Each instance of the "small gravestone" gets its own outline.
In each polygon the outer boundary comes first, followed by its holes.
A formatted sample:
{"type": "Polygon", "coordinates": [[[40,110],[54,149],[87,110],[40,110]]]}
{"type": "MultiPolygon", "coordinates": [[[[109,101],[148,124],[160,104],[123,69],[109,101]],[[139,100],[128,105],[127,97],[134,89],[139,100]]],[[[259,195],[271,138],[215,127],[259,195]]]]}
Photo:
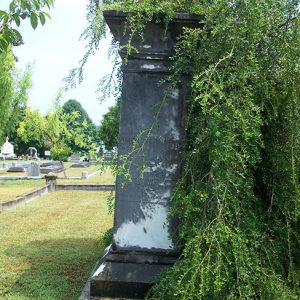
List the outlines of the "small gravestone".
{"type": "Polygon", "coordinates": [[[85,171],[83,173],[82,171],[81,178],[82,179],[88,179],[88,173],[89,172],[85,171]]]}
{"type": "Polygon", "coordinates": [[[99,147],[98,148],[96,151],[97,155],[101,157],[102,155],[103,157],[104,150],[104,146],[102,145],[99,147]]]}
{"type": "Polygon", "coordinates": [[[70,158],[71,163],[73,161],[80,161],[80,154],[78,153],[74,153],[76,154],[72,154],[70,158]]]}
{"type": "Polygon", "coordinates": [[[111,151],[105,151],[103,154],[104,161],[111,161],[113,158],[113,152],[111,151]]]}
{"type": "Polygon", "coordinates": [[[36,162],[32,162],[28,165],[27,172],[27,176],[32,177],[40,177],[41,172],[40,171],[40,167],[38,163],[36,162]]]}
{"type": "Polygon", "coordinates": [[[28,155],[30,159],[37,159],[37,149],[34,147],[29,147],[27,151],[28,155]]]}

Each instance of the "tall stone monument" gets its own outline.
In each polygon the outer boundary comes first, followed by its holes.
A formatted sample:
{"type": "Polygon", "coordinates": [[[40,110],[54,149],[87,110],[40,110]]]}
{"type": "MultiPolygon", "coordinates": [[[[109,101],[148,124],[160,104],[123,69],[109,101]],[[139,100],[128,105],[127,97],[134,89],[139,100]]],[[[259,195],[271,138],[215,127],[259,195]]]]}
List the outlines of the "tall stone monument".
{"type": "Polygon", "coordinates": [[[184,136],[183,122],[186,93],[184,82],[177,89],[173,89],[167,84],[160,84],[161,80],[170,72],[170,58],[174,52],[174,45],[184,26],[197,28],[202,17],[188,14],[176,14],[168,25],[167,30],[164,22],[154,21],[147,24],[144,33],[143,39],[137,36],[130,42],[139,51],[128,56],[121,46],[128,44],[128,36],[125,32],[127,14],[115,11],[105,11],[104,17],[114,37],[120,44],[120,54],[123,61],[123,79],[118,157],[130,153],[135,138],[142,133],[141,138],[145,143],[142,151],[133,156],[131,171],[132,181],[124,186],[122,176],[118,176],[116,183],[115,212],[113,236],[113,244],[100,262],[91,278],[91,296],[98,296],[140,298],[150,287],[158,273],[171,266],[178,256],[178,251],[175,247],[171,237],[173,224],[168,219],[168,212],[171,194],[180,175],[180,145],[184,136]],[[143,132],[150,133],[146,140],[143,132]],[[142,170],[145,166],[144,174],[142,170]]]}

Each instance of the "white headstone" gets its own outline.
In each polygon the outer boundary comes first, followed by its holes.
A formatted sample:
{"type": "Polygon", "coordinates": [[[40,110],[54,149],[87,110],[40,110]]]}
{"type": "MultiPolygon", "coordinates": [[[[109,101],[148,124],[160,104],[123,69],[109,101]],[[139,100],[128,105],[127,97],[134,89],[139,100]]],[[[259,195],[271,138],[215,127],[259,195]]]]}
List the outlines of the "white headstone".
{"type": "Polygon", "coordinates": [[[10,138],[6,137],[6,141],[3,145],[1,149],[1,154],[5,156],[15,156],[14,151],[14,146],[8,141],[9,139],[10,138]]]}

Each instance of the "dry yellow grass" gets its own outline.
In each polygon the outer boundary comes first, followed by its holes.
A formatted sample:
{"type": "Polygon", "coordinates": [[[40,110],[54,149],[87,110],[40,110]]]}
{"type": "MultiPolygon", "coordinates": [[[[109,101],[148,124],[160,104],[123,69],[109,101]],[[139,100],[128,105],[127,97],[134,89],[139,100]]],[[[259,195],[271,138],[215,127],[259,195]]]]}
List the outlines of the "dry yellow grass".
{"type": "Polygon", "coordinates": [[[10,200],[14,200],[16,197],[21,195],[25,193],[28,193],[36,189],[45,185],[45,180],[8,180],[10,181],[5,180],[5,181],[1,180],[0,183],[0,203],[2,203],[10,200]]]}
{"type": "Polygon", "coordinates": [[[67,192],[55,192],[42,197],[26,205],[20,206],[13,210],[7,211],[0,214],[0,298],[13,300],[52,299],[77,299],[91,269],[98,258],[102,253],[104,245],[101,236],[106,230],[112,226],[112,217],[107,214],[106,198],[109,193],[101,192],[91,192],[69,191],[67,192]]]}
{"type": "Polygon", "coordinates": [[[10,177],[23,176],[21,177],[27,176],[27,173],[25,172],[2,172],[1,171],[0,176],[5,177],[10,177]]]}

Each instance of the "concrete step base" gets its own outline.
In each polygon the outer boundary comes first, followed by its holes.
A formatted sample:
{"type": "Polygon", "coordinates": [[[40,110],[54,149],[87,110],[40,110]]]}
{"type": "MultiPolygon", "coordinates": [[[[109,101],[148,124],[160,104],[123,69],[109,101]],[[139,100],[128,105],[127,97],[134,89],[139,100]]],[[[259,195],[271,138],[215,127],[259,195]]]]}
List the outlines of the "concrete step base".
{"type": "Polygon", "coordinates": [[[158,275],[173,265],[178,256],[154,253],[122,252],[124,253],[108,251],[98,263],[91,274],[89,288],[90,299],[112,298],[117,299],[143,299],[145,295],[150,289],[158,275]]]}

